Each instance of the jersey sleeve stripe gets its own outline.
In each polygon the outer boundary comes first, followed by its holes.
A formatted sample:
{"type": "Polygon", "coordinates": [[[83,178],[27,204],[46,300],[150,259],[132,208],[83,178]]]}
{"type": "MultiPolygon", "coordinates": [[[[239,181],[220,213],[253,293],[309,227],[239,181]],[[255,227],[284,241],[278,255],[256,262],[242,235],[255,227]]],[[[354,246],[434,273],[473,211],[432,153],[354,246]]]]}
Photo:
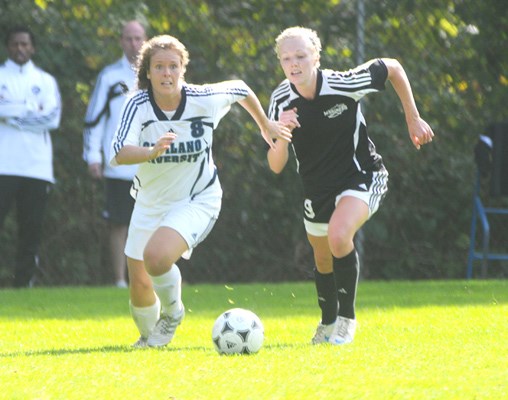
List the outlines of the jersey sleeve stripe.
{"type": "Polygon", "coordinates": [[[279,109],[280,105],[290,97],[290,87],[288,81],[284,81],[280,86],[276,88],[272,94],[268,112],[268,117],[272,120],[278,120],[279,116],[279,109]]]}
{"type": "Polygon", "coordinates": [[[124,143],[131,126],[133,118],[136,114],[139,105],[143,103],[143,98],[146,103],[147,97],[145,93],[140,93],[129,100],[126,105],[123,113],[121,119],[113,148],[114,148],[115,154],[118,154],[124,143]]]}

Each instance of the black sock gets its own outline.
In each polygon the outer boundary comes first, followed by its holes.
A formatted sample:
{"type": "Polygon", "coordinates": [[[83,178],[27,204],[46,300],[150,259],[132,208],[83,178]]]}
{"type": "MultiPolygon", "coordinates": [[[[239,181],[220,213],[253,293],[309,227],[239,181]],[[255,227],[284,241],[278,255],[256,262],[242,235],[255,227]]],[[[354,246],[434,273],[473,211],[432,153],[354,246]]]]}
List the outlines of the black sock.
{"type": "Polygon", "coordinates": [[[337,289],[339,306],[338,315],[344,317],[351,319],[355,319],[355,303],[359,272],[359,261],[355,248],[351,253],[344,257],[340,258],[333,258],[333,264],[336,287],[337,289]]]}
{"type": "Polygon", "coordinates": [[[318,298],[318,303],[322,313],[321,323],[326,325],[334,323],[337,317],[338,306],[337,291],[335,284],[334,273],[325,274],[321,274],[315,268],[314,272],[315,276],[315,282],[318,298]]]}

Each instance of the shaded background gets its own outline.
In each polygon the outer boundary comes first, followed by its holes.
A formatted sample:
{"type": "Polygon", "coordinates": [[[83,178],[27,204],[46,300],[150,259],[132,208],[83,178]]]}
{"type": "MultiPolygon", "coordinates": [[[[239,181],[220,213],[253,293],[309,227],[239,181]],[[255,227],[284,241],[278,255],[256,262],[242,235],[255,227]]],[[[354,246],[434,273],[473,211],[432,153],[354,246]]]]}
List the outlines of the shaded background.
{"type": "MultiPolygon", "coordinates": [[[[323,42],[322,67],[343,70],[375,57],[392,57],[400,60],[411,81],[420,112],[437,134],[435,141],[417,153],[409,139],[400,103],[389,83],[386,92],[370,95],[363,103],[370,133],[390,173],[389,193],[376,216],[362,229],[358,244],[362,251],[363,279],[440,279],[465,277],[475,171],[473,149],[479,135],[490,122],[507,119],[508,85],[508,8],[503,0],[412,0],[353,1],[349,0],[245,0],[202,1],[198,0],[145,1],[1,0],[0,31],[3,35],[12,24],[28,24],[37,37],[35,62],[57,78],[63,98],[62,124],[53,134],[57,183],[51,195],[40,254],[44,285],[100,285],[113,281],[108,257],[106,225],[100,216],[103,202],[102,186],[89,179],[82,157],[82,119],[99,70],[122,55],[117,39],[123,22],[137,17],[146,23],[149,36],[169,32],[186,44],[192,58],[185,78],[195,84],[235,78],[243,79],[256,91],[266,109],[271,92],[284,77],[273,50],[274,38],[285,28],[297,24],[316,29],[323,42]]],[[[272,175],[267,166],[264,143],[247,113],[235,105],[216,130],[214,153],[224,191],[222,215],[208,239],[195,250],[191,260],[178,263],[187,282],[235,282],[303,280],[311,278],[313,263],[302,222],[300,185],[293,158],[281,176],[272,175]]],[[[0,286],[10,286],[13,264],[16,227],[12,211],[0,236],[0,286]]],[[[507,248],[508,224],[498,220],[493,226],[493,247],[507,248]]],[[[497,262],[488,271],[490,277],[503,277],[507,275],[506,263],[497,262]]],[[[7,58],[2,46],[0,59],[7,58]]]]}

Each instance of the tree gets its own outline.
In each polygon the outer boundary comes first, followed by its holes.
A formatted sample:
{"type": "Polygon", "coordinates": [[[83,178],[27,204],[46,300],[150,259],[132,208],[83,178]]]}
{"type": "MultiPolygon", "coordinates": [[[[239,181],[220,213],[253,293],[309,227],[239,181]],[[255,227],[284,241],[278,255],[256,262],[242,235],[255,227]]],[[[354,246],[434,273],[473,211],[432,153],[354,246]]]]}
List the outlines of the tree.
{"type": "MultiPolygon", "coordinates": [[[[464,276],[466,262],[474,169],[472,150],[479,134],[489,121],[506,118],[508,54],[506,50],[508,17],[503,1],[495,0],[481,2],[421,0],[385,0],[365,3],[365,57],[398,57],[409,75],[421,114],[431,123],[437,135],[433,144],[416,153],[408,139],[402,111],[391,87],[382,95],[371,95],[365,102],[369,131],[390,171],[390,191],[383,205],[365,229],[365,265],[369,278],[439,278],[464,276]]],[[[46,284],[94,284],[108,282],[105,226],[100,217],[102,190],[88,178],[82,156],[82,120],[98,70],[121,55],[117,41],[121,23],[137,17],[147,22],[149,36],[168,32],[178,37],[188,47],[191,59],[186,78],[195,83],[235,78],[244,79],[257,93],[266,108],[270,93],[284,77],[273,50],[275,36],[287,26],[304,25],[317,30],[323,42],[322,67],[348,69],[356,64],[356,2],[352,0],[250,0],[246,1],[178,0],[115,1],[107,0],[20,0],[3,2],[0,12],[0,25],[4,31],[13,24],[29,24],[37,36],[36,62],[57,77],[65,102],[61,129],[54,133],[55,167],[58,182],[53,189],[41,255],[46,284]]],[[[266,147],[247,113],[236,105],[216,130],[214,152],[224,190],[224,204],[220,219],[208,239],[198,247],[183,273],[187,281],[246,281],[306,279],[311,273],[313,263],[301,220],[301,188],[294,168],[288,168],[278,177],[269,172],[265,159],[266,147]]],[[[0,266],[0,285],[8,285],[14,228],[11,217],[0,235],[0,252],[5,263],[0,266]]],[[[7,56],[2,47],[0,56],[7,56]]]]}

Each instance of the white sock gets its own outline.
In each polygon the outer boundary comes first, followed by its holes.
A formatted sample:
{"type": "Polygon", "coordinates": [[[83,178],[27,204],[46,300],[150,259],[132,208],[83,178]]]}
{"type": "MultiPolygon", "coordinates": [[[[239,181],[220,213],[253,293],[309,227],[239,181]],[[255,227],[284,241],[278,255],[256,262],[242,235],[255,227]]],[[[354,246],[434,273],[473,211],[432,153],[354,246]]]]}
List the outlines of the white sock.
{"type": "Polygon", "coordinates": [[[177,314],[181,311],[183,306],[181,298],[181,284],[182,280],[180,271],[176,264],[173,264],[172,268],[168,272],[158,276],[150,276],[153,286],[155,292],[159,298],[161,303],[161,312],[171,315],[177,314]]]}
{"type": "Polygon", "coordinates": [[[131,315],[137,327],[140,334],[142,338],[147,338],[155,326],[155,325],[159,318],[160,312],[161,304],[158,297],[156,295],[156,301],[153,305],[146,307],[134,307],[129,300],[129,304],[131,315]]]}

